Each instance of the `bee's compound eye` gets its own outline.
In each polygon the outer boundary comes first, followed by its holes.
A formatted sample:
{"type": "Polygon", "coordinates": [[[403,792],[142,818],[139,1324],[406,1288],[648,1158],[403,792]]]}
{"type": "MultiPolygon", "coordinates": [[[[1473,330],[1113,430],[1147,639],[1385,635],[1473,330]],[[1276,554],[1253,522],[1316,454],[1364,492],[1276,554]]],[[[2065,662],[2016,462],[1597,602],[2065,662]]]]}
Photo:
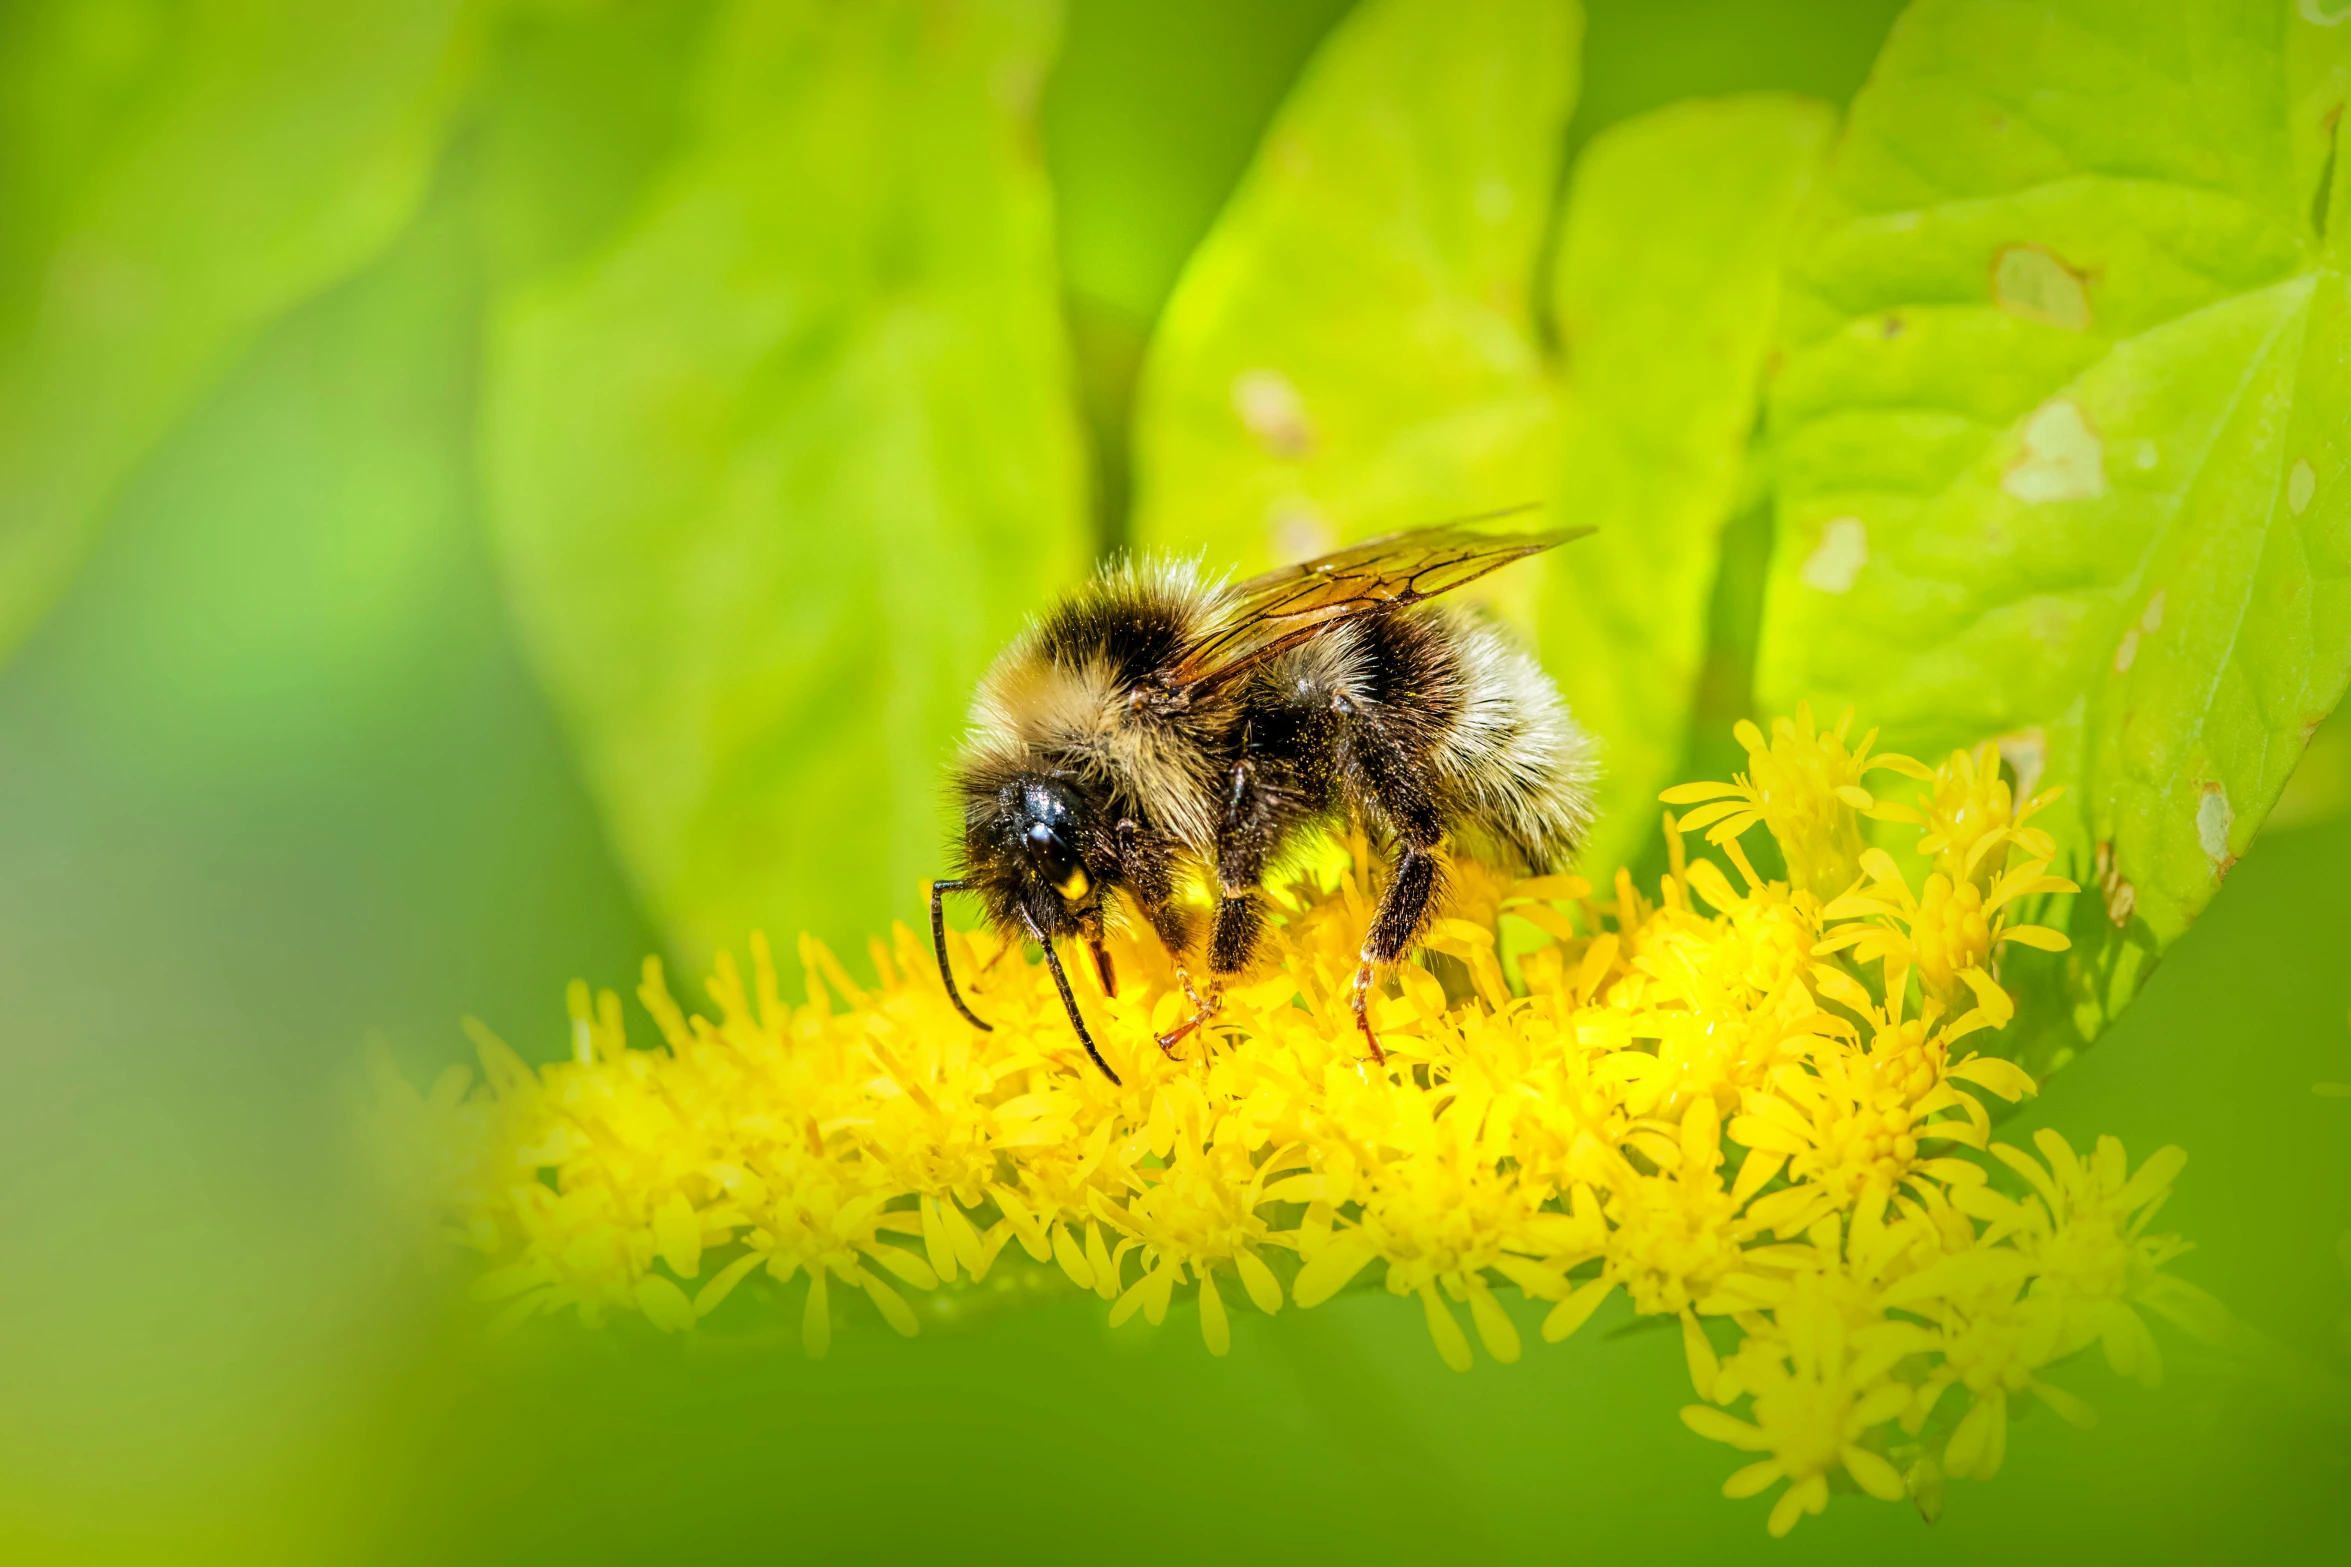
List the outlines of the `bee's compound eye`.
{"type": "Polygon", "coordinates": [[[1034,822],[1024,832],[1024,848],[1032,864],[1045,880],[1064,896],[1073,900],[1084,896],[1087,880],[1080,857],[1066,840],[1048,824],[1034,822]]]}

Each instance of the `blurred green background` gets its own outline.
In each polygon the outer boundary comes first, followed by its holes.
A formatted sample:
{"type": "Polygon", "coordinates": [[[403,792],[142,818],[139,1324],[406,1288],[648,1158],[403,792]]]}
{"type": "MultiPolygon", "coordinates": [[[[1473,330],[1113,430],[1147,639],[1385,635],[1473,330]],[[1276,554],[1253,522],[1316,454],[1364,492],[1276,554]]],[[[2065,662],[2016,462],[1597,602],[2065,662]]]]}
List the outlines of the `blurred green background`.
{"type": "MultiPolygon", "coordinates": [[[[574,974],[623,988],[668,925],[639,895],[517,627],[528,623],[485,517],[487,408],[482,368],[514,306],[612,244],[681,148],[709,6],[550,2],[470,15],[430,48],[409,38],[434,8],[355,8],[276,60],[236,55],[240,8],[21,3],[5,13],[8,331],[22,332],[40,235],[106,136],[145,124],[156,146],[121,200],[203,183],[287,64],[323,124],[373,113],[392,126],[359,191],[306,141],[302,217],[276,226],[225,196],[184,259],[236,275],[211,324],[115,348],[137,364],[79,407],[59,388],[54,424],[12,438],[73,445],[94,518],[86,553],[0,673],[0,1469],[0,1556],[28,1561],[602,1561],[674,1554],[760,1560],[1426,1559],[1677,1561],[1765,1549],[1760,1506],[1717,1499],[1725,1456],[1679,1426],[1679,1343],[1611,1320],[1516,1367],[1446,1372],[1408,1306],[1370,1295],[1236,1325],[1232,1358],[1211,1361],[1187,1326],[1109,1333],[1089,1300],[934,1322],[911,1344],[860,1325],[813,1365],[790,1341],[682,1344],[553,1324],[519,1344],[481,1346],[361,1157],[362,1043],[377,1035],[415,1080],[468,1055],[455,1020],[476,1013],[535,1060],[562,1053],[560,992],[574,974]],[[403,70],[454,105],[429,139],[361,99],[403,70]]],[[[2308,1362],[2351,1370],[2351,1102],[2313,1087],[2350,1081],[2351,747],[2326,730],[2281,813],[2125,1019],[2026,1115],[2193,1155],[2166,1222],[2199,1245],[2180,1268],[2308,1362]]],[[[1084,449],[1068,453],[1083,531],[1023,567],[1046,585],[1129,537],[1128,422],[1150,329],[1308,55],[1347,8],[1334,0],[1072,0],[1037,103],[1084,449]]],[[[2351,1551],[2351,1431],[2343,1409],[2204,1357],[2173,1335],[2165,1390],[2087,1378],[2097,1432],[2026,1418],[1996,1483],[1956,1486],[1941,1522],[1849,1498],[1772,1550],[1821,1559],[2341,1559],[2351,1551]]],[[[1591,0],[1568,144],[1683,96],[1768,88],[1848,101],[1900,8],[1880,0],[1591,0]]],[[[934,760],[854,753],[838,800],[892,768],[908,842],[855,896],[902,910],[934,850],[923,829],[934,760]]],[[[1737,664],[1742,593],[1735,563],[1716,592],[1714,658],[1737,664]]],[[[1699,720],[1724,729],[1745,688],[1710,665],[1699,720]]],[[[603,349],[550,373],[594,377],[603,349]]]]}

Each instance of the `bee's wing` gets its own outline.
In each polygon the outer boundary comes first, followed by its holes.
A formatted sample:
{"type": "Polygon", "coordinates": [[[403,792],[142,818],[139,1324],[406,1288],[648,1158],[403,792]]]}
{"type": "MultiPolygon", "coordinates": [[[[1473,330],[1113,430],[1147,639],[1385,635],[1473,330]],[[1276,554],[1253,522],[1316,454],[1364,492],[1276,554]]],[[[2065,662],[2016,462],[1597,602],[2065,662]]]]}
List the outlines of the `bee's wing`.
{"type": "Polygon", "coordinates": [[[1434,598],[1502,566],[1591,532],[1589,528],[1491,535],[1450,523],[1385,536],[1246,580],[1228,591],[1223,610],[1181,659],[1172,686],[1211,685],[1233,677],[1263,659],[1300,644],[1349,619],[1434,598]]]}

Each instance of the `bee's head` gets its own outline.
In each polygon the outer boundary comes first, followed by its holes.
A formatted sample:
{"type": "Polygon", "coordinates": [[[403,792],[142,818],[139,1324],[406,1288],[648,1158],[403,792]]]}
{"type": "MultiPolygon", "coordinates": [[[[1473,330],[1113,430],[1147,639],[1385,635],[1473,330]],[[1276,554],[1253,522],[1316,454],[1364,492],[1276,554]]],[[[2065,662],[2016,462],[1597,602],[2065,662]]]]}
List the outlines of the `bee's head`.
{"type": "Polygon", "coordinates": [[[975,783],[965,796],[965,850],[970,879],[999,926],[1047,937],[1098,933],[1104,883],[1113,875],[1098,803],[1084,783],[1067,775],[1029,771],[975,783]]]}
{"type": "Polygon", "coordinates": [[[1116,994],[1115,974],[1103,941],[1103,895],[1118,873],[1112,807],[1102,792],[1071,774],[1037,767],[1024,758],[967,766],[958,781],[964,810],[966,875],[957,881],[933,883],[930,921],[946,995],[976,1027],[989,1028],[965,1003],[952,976],[940,903],[943,890],[970,890],[981,895],[991,922],[1008,937],[1037,939],[1080,1044],[1112,1085],[1120,1081],[1095,1046],[1053,943],[1073,935],[1088,943],[1105,994],[1116,994]]]}

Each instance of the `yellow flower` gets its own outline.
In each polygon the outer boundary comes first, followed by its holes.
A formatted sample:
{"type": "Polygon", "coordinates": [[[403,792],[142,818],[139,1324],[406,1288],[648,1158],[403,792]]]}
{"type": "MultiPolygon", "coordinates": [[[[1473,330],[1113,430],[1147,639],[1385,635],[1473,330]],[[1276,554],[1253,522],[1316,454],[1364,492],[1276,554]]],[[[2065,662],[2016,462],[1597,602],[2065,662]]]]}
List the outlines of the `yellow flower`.
{"type": "Polygon", "coordinates": [[[2046,864],[2055,858],[2056,846],[2048,832],[2023,825],[2061,796],[2062,790],[2047,791],[2018,806],[2008,783],[2002,776],[1998,746],[1988,742],[1972,752],[1957,751],[1935,772],[1929,794],[1915,807],[1889,803],[1882,808],[1882,819],[1915,822],[1923,828],[1917,851],[1933,860],[1932,868],[1952,883],[1971,882],[1986,892],[2001,877],[2012,847],[2026,859],[2046,864]]]}
{"type": "Polygon", "coordinates": [[[1938,1015],[1957,1011],[1972,999],[1992,1027],[2006,1027],[2015,1005],[1996,979],[1994,948],[2012,942],[2051,951],[2065,951],[2071,943],[2063,933],[2046,926],[2014,922],[2012,905],[2024,897],[2079,890],[2070,880],[2044,875],[2045,861],[2028,861],[1999,877],[1988,893],[1969,879],[1956,882],[1939,870],[1927,875],[1921,895],[1914,897],[1893,858],[1880,849],[1869,849],[1859,858],[1870,884],[1832,900],[1823,911],[1824,920],[1839,922],[1814,949],[1819,956],[1849,951],[1856,963],[1882,962],[1885,992],[1890,1002],[1904,995],[1910,973],[1917,973],[1930,1011],[1938,1015]]]}
{"type": "Polygon", "coordinates": [[[1624,1286],[1638,1312],[1676,1314],[1720,1309],[1714,1299],[1719,1287],[1740,1265],[1749,1227],[1736,1216],[1747,1194],[1739,1185],[1725,1186],[1719,1170],[1723,1160],[1716,1113],[1711,1099],[1693,1100],[1674,1132],[1652,1125],[1639,1127],[1627,1136],[1628,1152],[1650,1168],[1629,1167],[1615,1182],[1605,1211],[1609,1222],[1605,1276],[1624,1286]]]}
{"type": "Polygon", "coordinates": [[[1818,1273],[1798,1276],[1784,1301],[1759,1322],[1727,1364],[1726,1376],[1751,1398],[1751,1422],[1709,1405],[1685,1406],[1681,1417],[1699,1435],[1768,1456],[1733,1473],[1722,1487],[1726,1497],[1754,1496],[1783,1479],[1788,1482],[1768,1517],[1772,1535],[1785,1536],[1803,1515],[1826,1509],[1831,1473],[1841,1469],[1863,1492],[1883,1500],[1899,1500],[1906,1494],[1901,1474],[1868,1439],[1910,1406],[1911,1388],[1891,1376],[1897,1363],[1931,1343],[1923,1328],[1890,1319],[1855,1329],[1835,1302],[1832,1289],[1818,1273]]]}
{"type": "Polygon", "coordinates": [[[1172,1140],[1154,1151],[1166,1162],[1128,1171],[1134,1191],[1122,1209],[1097,1198],[1095,1208],[1110,1227],[1124,1236],[1111,1258],[1111,1279],[1115,1285],[1129,1250],[1140,1252],[1141,1278],[1119,1294],[1110,1319],[1115,1327],[1139,1309],[1154,1326],[1164,1315],[1174,1285],[1189,1275],[1196,1283],[1202,1335],[1210,1352],[1221,1357],[1230,1350],[1229,1323],[1213,1272],[1227,1267],[1258,1310],[1270,1315],[1282,1307],[1282,1287],[1259,1253],[1274,1240],[1259,1210],[1267,1201],[1268,1181],[1293,1167],[1295,1151],[1279,1151],[1261,1161],[1252,1161],[1247,1144],[1229,1121],[1211,1137],[1203,1125],[1208,1112],[1205,1098],[1187,1081],[1176,1086],[1192,1092],[1162,1095],[1181,1099],[1172,1140]]]}
{"type": "Polygon", "coordinates": [[[2131,1173],[2122,1143],[2111,1137],[2099,1137],[2092,1158],[2083,1161],[2058,1132],[2044,1127],[2033,1136],[2046,1164],[2007,1144],[1994,1144],[1991,1153],[2027,1179],[2033,1194],[2017,1202],[1987,1188],[1971,1191],[1962,1206],[1974,1216],[1989,1221],[1993,1237],[2010,1238],[2031,1271],[2035,1296],[2055,1301],[2062,1315],[2058,1355],[2097,1341],[2114,1371],[2153,1386],[2162,1379],[2160,1352],[2134,1305],[2156,1286],[2162,1265],[2187,1249],[2177,1235],[2145,1233],[2188,1157],[2178,1146],[2166,1146],[2131,1173]]]}
{"type": "Polygon", "coordinates": [[[565,1057],[534,1069],[476,1025],[483,1085],[446,1075],[427,1096],[387,1084],[385,1138],[413,1144],[403,1166],[434,1183],[446,1234],[484,1260],[475,1288],[511,1323],[569,1307],[585,1322],[639,1318],[664,1331],[725,1331],[748,1279],[792,1288],[809,1354],[872,1317],[912,1334],[918,1294],[1017,1271],[1025,1288],[1091,1291],[1113,1321],[1160,1321],[1188,1289],[1209,1351],[1229,1352],[1233,1311],[1315,1307],[1359,1280],[1417,1300],[1437,1354],[1456,1369],[1525,1351],[1506,1289],[1547,1305],[1542,1337],[1567,1338],[1609,1301],[1679,1322],[1698,1431],[1766,1455],[1731,1479],[1733,1495],[1786,1482],[1770,1521],[1782,1533],[1840,1483],[1931,1507],[1943,1475],[1988,1477],[2002,1462],[2009,1399],[2029,1395],[2087,1418],[2042,1372],[2094,1341],[2121,1372],[2152,1379],[2160,1362],[2138,1308],[2218,1310],[2160,1269],[2182,1248],[2145,1230],[2180,1162],[2168,1149],[2131,1176],[2110,1140],[2085,1161],[2042,1132],[2043,1161],[1993,1147],[2031,1191],[2005,1196],[1986,1180],[1992,1096],[2015,1101],[2035,1085],[1982,1044],[2011,1019],[1995,966],[2003,942],[2062,945],[2062,936],[2016,920],[2021,900],[2063,888],[1988,752],[1951,758],[1915,805],[1878,799],[1862,778],[1925,771],[1799,715],[1763,733],[1743,725],[1750,772],[1667,795],[1698,808],[1668,829],[1669,873],[1651,890],[1619,871],[1604,902],[1579,877],[1510,878],[1466,861],[1451,867],[1456,900],[1428,937],[1453,979],[1408,965],[1370,1000],[1388,1060],[1365,1059],[1348,995],[1376,891],[1365,843],[1335,843],[1270,898],[1264,963],[1226,991],[1221,1015],[1174,1060],[1155,1044],[1189,1005],[1156,939],[1114,926],[1115,998],[1083,963],[1070,970],[1115,1085],[1078,1048],[1050,975],[989,930],[949,938],[989,1032],[965,1024],[911,931],[869,944],[864,982],[818,942],[799,943],[802,998],[787,1001],[767,944],[752,938],[748,975],[722,954],[699,1010],[680,1004],[650,961],[637,994],[659,1042],[631,1044],[617,996],[573,986],[565,1057]],[[1860,816],[1918,824],[1937,866],[1914,897],[1890,855],[1860,845],[1860,816]],[[1759,824],[1777,840],[1789,880],[1760,876],[1738,839],[1759,824]],[[1684,857],[1680,827],[1704,828],[1732,868],[1684,857]],[[1954,1427],[1930,1418],[1945,1395],[1969,1400],[1954,1427]]]}
{"type": "Polygon", "coordinates": [[[1760,1200],[1748,1211],[1757,1224],[1785,1237],[1808,1229],[1828,1212],[1849,1210],[1867,1194],[1887,1195],[1917,1180],[1973,1180],[1981,1171],[1930,1145],[1943,1140],[1981,1149],[1989,1132],[1989,1116],[1975,1090],[1985,1089],[2011,1102],[2035,1091],[2030,1077],[2007,1061],[1970,1055],[1953,1064],[1949,1059],[1956,1030],[1928,1032],[1921,1021],[1897,1022],[1873,1010],[1874,1037],[1865,1053],[1840,1040],[1825,1041],[1806,1064],[1776,1068],[1768,1087],[1747,1093],[1744,1113],[1731,1123],[1732,1138],[1755,1150],[1786,1158],[1790,1185],[1760,1200]]]}
{"type": "Polygon", "coordinates": [[[1871,757],[1874,729],[1849,749],[1845,739],[1854,715],[1848,708],[1833,730],[1816,732],[1809,705],[1799,704],[1795,717],[1776,720],[1768,740],[1752,722],[1740,720],[1733,733],[1749,755],[1749,770],[1727,783],[1695,783],[1676,786],[1660,796],[1667,804],[1699,804],[1680,824],[1686,830],[1706,829],[1709,842],[1726,845],[1760,822],[1779,844],[1794,888],[1826,901],[1849,889],[1858,878],[1862,844],[1858,817],[1882,814],[1882,807],[1862,780],[1873,771],[1892,771],[1922,780],[1930,774],[1911,758],[1892,753],[1871,757]]]}

